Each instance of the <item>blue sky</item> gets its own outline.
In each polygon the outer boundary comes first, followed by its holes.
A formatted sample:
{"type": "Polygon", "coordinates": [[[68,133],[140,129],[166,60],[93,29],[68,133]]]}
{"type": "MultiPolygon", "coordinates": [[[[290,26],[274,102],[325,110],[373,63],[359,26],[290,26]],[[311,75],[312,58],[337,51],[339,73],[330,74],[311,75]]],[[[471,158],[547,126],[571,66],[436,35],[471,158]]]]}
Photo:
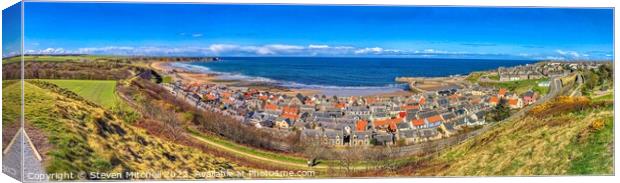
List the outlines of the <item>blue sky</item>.
{"type": "Polygon", "coordinates": [[[479,58],[532,59],[613,59],[613,9],[507,8],[382,6],[316,6],[282,5],[148,4],[109,3],[61,3],[27,2],[25,6],[25,52],[30,53],[77,53],[133,55],[205,55],[228,56],[381,56],[404,57],[479,58]]]}
{"type": "Polygon", "coordinates": [[[20,55],[21,39],[21,3],[17,3],[3,10],[2,11],[2,57],[9,56],[20,55]]]}

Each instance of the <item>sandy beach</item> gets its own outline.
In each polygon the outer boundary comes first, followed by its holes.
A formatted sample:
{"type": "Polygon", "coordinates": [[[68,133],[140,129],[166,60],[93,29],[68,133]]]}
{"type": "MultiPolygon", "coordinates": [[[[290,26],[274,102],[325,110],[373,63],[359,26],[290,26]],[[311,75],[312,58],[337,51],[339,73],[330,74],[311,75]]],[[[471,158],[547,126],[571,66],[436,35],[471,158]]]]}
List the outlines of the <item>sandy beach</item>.
{"type": "Polygon", "coordinates": [[[309,96],[322,93],[318,90],[306,89],[292,89],[274,85],[270,83],[262,82],[253,82],[238,80],[227,80],[219,79],[217,74],[207,73],[203,73],[192,71],[182,68],[171,66],[169,62],[154,62],[150,64],[151,68],[157,71],[173,77],[173,80],[180,80],[187,81],[192,83],[207,84],[221,84],[232,87],[245,87],[259,90],[284,94],[293,96],[299,93],[303,95],[309,96]]]}

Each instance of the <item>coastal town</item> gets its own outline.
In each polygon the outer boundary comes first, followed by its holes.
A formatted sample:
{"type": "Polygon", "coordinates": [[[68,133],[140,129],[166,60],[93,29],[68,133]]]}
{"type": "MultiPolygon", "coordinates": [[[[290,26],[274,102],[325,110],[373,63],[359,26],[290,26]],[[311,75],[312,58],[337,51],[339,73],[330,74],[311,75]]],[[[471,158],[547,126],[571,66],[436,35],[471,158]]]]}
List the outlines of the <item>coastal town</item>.
{"type": "Polygon", "coordinates": [[[464,3],[332,2],[293,3],[209,2],[153,2],[27,1],[11,0],[2,5],[2,142],[3,182],[81,182],[274,180],[281,181],[319,180],[392,181],[451,178],[457,181],[496,177],[488,181],[541,178],[596,181],[616,175],[617,125],[615,102],[615,35],[616,5],[601,2],[569,4],[531,2],[487,5],[464,3]]]}
{"type": "MultiPolygon", "coordinates": [[[[498,105],[505,105],[511,110],[516,111],[535,102],[545,94],[531,89],[519,92],[492,85],[481,85],[477,83],[446,87],[431,91],[412,93],[406,95],[386,96],[375,95],[367,96],[327,96],[318,94],[310,95],[297,94],[293,95],[259,90],[254,88],[230,86],[218,83],[191,83],[180,79],[161,84],[173,94],[185,100],[198,108],[215,112],[232,117],[244,124],[258,128],[273,130],[284,133],[299,130],[301,140],[305,142],[318,142],[323,145],[336,146],[405,145],[426,142],[456,135],[467,129],[478,128],[493,122],[489,117],[489,113],[498,105]]],[[[549,87],[549,78],[564,76],[570,74],[578,69],[595,69],[601,64],[595,63],[541,62],[534,64],[530,64],[488,71],[484,71],[484,75],[479,81],[490,80],[497,83],[527,80],[534,80],[536,87],[549,87]]],[[[168,75],[177,71],[168,71],[168,75]]]]}

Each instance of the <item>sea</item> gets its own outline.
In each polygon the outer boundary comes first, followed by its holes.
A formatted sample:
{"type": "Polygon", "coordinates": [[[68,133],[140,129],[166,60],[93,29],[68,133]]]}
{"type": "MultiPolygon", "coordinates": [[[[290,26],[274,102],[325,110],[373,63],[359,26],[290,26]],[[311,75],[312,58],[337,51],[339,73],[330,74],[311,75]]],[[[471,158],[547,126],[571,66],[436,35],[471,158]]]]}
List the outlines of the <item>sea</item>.
{"type": "Polygon", "coordinates": [[[223,57],[219,61],[205,62],[181,62],[173,63],[173,66],[201,72],[218,74],[219,79],[228,80],[243,80],[257,82],[265,82],[295,89],[310,89],[322,91],[324,94],[344,96],[349,95],[362,95],[392,92],[407,89],[407,84],[394,82],[396,77],[440,77],[466,75],[471,72],[497,69],[499,67],[507,67],[535,63],[533,60],[503,60],[481,59],[448,59],[426,58],[342,57],[223,57]]]}

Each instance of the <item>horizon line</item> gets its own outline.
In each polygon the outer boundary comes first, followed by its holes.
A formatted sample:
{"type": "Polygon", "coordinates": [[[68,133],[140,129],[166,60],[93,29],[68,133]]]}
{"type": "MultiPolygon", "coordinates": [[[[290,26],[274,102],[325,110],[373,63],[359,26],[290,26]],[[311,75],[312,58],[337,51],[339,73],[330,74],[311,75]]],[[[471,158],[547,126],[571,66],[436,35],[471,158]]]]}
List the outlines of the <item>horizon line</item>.
{"type": "Polygon", "coordinates": [[[8,59],[16,57],[24,56],[98,56],[121,57],[144,57],[167,58],[165,57],[173,58],[177,57],[194,58],[264,58],[270,58],[268,57],[277,58],[377,58],[410,59],[439,59],[452,60],[456,59],[467,60],[503,60],[526,61],[549,62],[549,61],[566,62],[612,62],[616,59],[566,59],[562,60],[558,59],[544,59],[524,58],[520,59],[508,58],[470,58],[466,57],[462,58],[446,57],[431,57],[415,56],[405,55],[401,56],[389,55],[362,55],[358,56],[350,55],[329,55],[331,56],[323,55],[261,55],[228,55],[230,56],[222,55],[218,56],[212,55],[146,55],[133,55],[111,54],[20,54],[22,55],[4,56],[3,55],[2,59],[8,59]]]}

